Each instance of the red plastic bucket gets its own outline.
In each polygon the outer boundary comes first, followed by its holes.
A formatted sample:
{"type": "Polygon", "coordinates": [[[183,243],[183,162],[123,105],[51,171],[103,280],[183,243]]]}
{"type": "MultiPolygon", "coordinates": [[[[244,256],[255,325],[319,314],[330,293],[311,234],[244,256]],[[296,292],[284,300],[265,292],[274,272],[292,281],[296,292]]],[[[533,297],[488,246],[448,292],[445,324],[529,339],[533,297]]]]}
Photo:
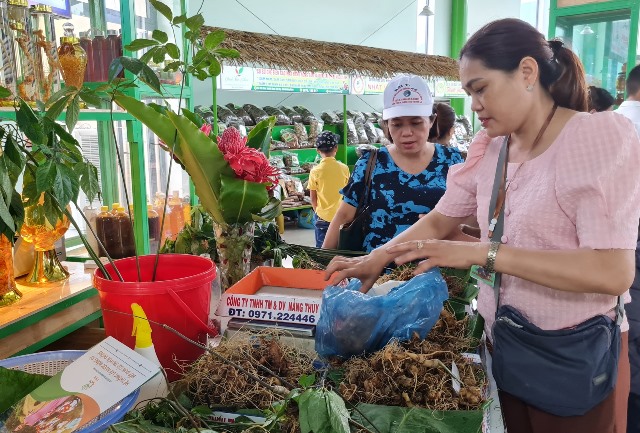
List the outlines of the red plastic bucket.
{"type": "MultiPolygon", "coordinates": [[[[208,322],[211,294],[211,286],[215,277],[216,267],[210,259],[196,256],[176,254],[164,254],[159,256],[159,263],[155,282],[151,281],[156,255],[140,256],[141,282],[138,281],[138,277],[135,257],[114,261],[125,282],[120,281],[110,264],[104,265],[114,280],[107,280],[99,269],[94,273],[94,285],[99,293],[106,334],[113,337],[132,348],[135,346],[135,339],[132,335],[133,323],[131,304],[138,303],[143,309],[149,319],[169,326],[191,339],[205,344],[207,334],[214,336],[218,333],[208,326],[208,322]]],[[[166,370],[170,381],[180,378],[180,363],[195,361],[204,351],[169,331],[151,322],[153,344],[161,364],[166,370]]]]}

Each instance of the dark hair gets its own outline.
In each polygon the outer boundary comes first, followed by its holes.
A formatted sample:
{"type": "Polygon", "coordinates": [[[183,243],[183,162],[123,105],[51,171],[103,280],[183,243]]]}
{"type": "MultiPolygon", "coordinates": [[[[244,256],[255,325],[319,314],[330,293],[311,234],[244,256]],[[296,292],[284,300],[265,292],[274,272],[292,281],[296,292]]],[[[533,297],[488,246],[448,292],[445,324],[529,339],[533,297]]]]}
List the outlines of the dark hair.
{"type": "MultiPolygon", "coordinates": [[[[455,124],[456,116],[455,112],[451,107],[451,106],[445,103],[435,103],[433,107],[433,112],[436,116],[430,129],[428,141],[433,142],[440,142],[455,124]]],[[[440,144],[446,144],[445,142],[440,144]]]]}
{"type": "Polygon", "coordinates": [[[626,79],[626,88],[627,96],[632,95],[636,95],[640,89],[640,65],[633,67],[626,79]]]}
{"type": "Polygon", "coordinates": [[[594,110],[598,112],[605,111],[615,104],[615,100],[614,98],[606,89],[602,88],[593,86],[589,86],[589,111],[594,110]]]}
{"type": "Polygon", "coordinates": [[[587,111],[587,89],[584,70],[579,58],[559,40],[547,41],[539,31],[529,24],[519,19],[508,18],[491,22],[480,29],[468,40],[460,52],[460,59],[465,57],[482,61],[485,66],[490,69],[512,72],[517,69],[522,59],[528,56],[535,59],[539,67],[539,83],[548,91],[555,102],[560,106],[579,111],[587,111]]]}

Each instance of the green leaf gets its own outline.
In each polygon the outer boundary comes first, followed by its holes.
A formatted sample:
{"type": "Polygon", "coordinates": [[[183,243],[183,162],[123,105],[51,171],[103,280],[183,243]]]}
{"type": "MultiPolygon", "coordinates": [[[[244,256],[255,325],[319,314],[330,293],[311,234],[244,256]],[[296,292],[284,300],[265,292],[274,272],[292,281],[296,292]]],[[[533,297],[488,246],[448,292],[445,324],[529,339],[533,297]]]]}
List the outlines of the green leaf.
{"type": "Polygon", "coordinates": [[[215,53],[222,57],[229,58],[236,58],[240,57],[240,54],[238,50],[232,49],[221,48],[215,50],[215,53]]]}
{"type": "MultiPolygon", "coordinates": [[[[166,143],[172,143],[176,132],[176,128],[169,119],[168,116],[151,106],[144,103],[134,98],[121,94],[114,95],[114,102],[145,125],[163,141],[166,143]]],[[[176,148],[176,155],[181,158],[179,144],[176,148]]],[[[164,107],[159,106],[166,111],[164,107]]]]}
{"type": "Polygon", "coordinates": [[[65,95],[52,104],[51,105],[44,116],[52,120],[56,120],[62,113],[69,102],[72,95],[68,94],[69,95],[65,95]]]}
{"type": "Polygon", "coordinates": [[[418,408],[395,407],[360,403],[356,406],[359,411],[353,411],[353,419],[371,430],[383,433],[407,433],[422,432],[445,433],[476,432],[481,430],[483,412],[479,410],[475,411],[436,411],[418,408]]]}
{"type": "MultiPolygon", "coordinates": [[[[0,86],[0,98],[7,98],[12,96],[12,92],[7,88],[3,86],[0,86]]],[[[2,412],[1,410],[0,412],[2,412]]]]}
{"type": "Polygon", "coordinates": [[[18,370],[11,370],[0,366],[0,387],[3,391],[0,395],[0,413],[4,412],[29,393],[51,378],[48,376],[28,373],[18,370]]]}
{"type": "Polygon", "coordinates": [[[140,57],[140,61],[146,64],[148,64],[153,58],[156,52],[159,47],[154,47],[149,50],[140,57]]]}
{"type": "Polygon", "coordinates": [[[271,141],[271,131],[275,125],[276,121],[275,115],[268,118],[260,122],[249,132],[247,140],[247,146],[256,149],[261,150],[266,155],[268,155],[271,141]]]}
{"type": "Polygon", "coordinates": [[[63,126],[56,122],[45,118],[44,122],[50,121],[52,124],[53,129],[57,135],[62,141],[70,144],[79,149],[80,149],[80,145],[78,142],[63,126]]]}
{"type": "Polygon", "coordinates": [[[43,213],[43,217],[48,221],[50,225],[55,227],[58,221],[62,219],[62,213],[60,209],[53,200],[50,194],[44,194],[44,202],[42,206],[38,206],[39,210],[43,213]]]}
{"type": "Polygon", "coordinates": [[[74,167],[74,171],[79,178],[80,187],[87,197],[87,199],[91,204],[100,193],[100,187],[97,169],[93,164],[83,162],[78,164],[74,167]]]}
{"type": "Polygon", "coordinates": [[[79,193],[80,187],[77,176],[72,169],[64,164],[56,163],[56,175],[53,184],[53,193],[62,208],[66,207],[69,202],[76,202],[79,193]]]}
{"type": "Polygon", "coordinates": [[[234,174],[229,176],[224,174],[220,176],[221,182],[220,207],[226,224],[244,223],[254,220],[252,215],[259,212],[267,203],[269,199],[267,190],[265,185],[236,178],[234,174]]]}
{"type": "Polygon", "coordinates": [[[134,39],[131,43],[127,44],[124,48],[129,51],[134,52],[147,48],[158,46],[159,42],[154,40],[144,39],[134,39]]]}
{"type": "Polygon", "coordinates": [[[169,56],[174,59],[179,59],[180,57],[180,49],[173,43],[167,43],[165,46],[166,51],[169,56]]]}
{"type": "Polygon", "coordinates": [[[0,174],[0,201],[4,201],[6,207],[8,208],[11,202],[12,195],[14,190],[10,176],[6,167],[6,162],[3,157],[0,161],[0,166],[3,170],[0,174]]]}
{"type": "Polygon", "coordinates": [[[148,65],[144,64],[143,65],[142,69],[139,75],[141,81],[145,82],[148,86],[161,95],[163,94],[158,76],[155,73],[148,65]]]}
{"type": "Polygon", "coordinates": [[[280,200],[276,199],[275,197],[271,197],[268,202],[259,213],[253,215],[254,221],[261,222],[266,222],[273,221],[276,217],[282,213],[282,208],[280,200]]]}
{"type": "Polygon", "coordinates": [[[185,22],[185,25],[192,31],[197,31],[204,25],[205,21],[202,15],[200,13],[188,18],[185,22]]]}
{"type": "Polygon", "coordinates": [[[308,388],[314,385],[316,378],[315,374],[310,374],[312,375],[303,375],[299,378],[298,383],[304,388],[308,388]]]}
{"type": "Polygon", "coordinates": [[[124,69],[128,71],[137,76],[145,65],[141,60],[129,57],[123,57],[125,56],[115,59],[118,60],[124,69]]]}
{"type": "Polygon", "coordinates": [[[12,164],[12,170],[9,171],[9,175],[14,186],[17,182],[17,180],[20,174],[24,169],[26,160],[24,155],[20,149],[13,135],[9,134],[6,138],[4,152],[3,156],[7,158],[12,164]]]}
{"type": "Polygon", "coordinates": [[[37,194],[41,194],[41,193],[50,189],[56,177],[57,171],[55,162],[50,159],[37,167],[36,172],[36,180],[37,194]]]}
{"type": "Polygon", "coordinates": [[[160,30],[156,29],[152,31],[152,38],[159,42],[163,44],[167,43],[168,39],[168,37],[166,33],[160,30]]]}
{"type": "Polygon", "coordinates": [[[158,0],[149,0],[149,3],[161,14],[169,21],[172,22],[173,18],[173,14],[171,8],[162,2],[158,0]]]}
{"type": "Polygon", "coordinates": [[[170,62],[165,65],[164,70],[166,72],[173,72],[178,70],[184,63],[185,62],[179,61],[173,61],[175,62],[170,62]]]}
{"type": "Polygon", "coordinates": [[[207,35],[204,41],[204,45],[207,50],[212,50],[218,47],[224,40],[226,36],[224,31],[220,30],[215,30],[207,35]]]}
{"type": "MultiPolygon", "coordinates": [[[[108,81],[111,83],[123,72],[124,68],[122,64],[121,57],[113,59],[108,69],[108,81]]],[[[107,86],[107,91],[108,87],[108,83],[102,86],[107,86]]],[[[95,90],[98,91],[98,89],[95,90]]]]}
{"type": "Polygon", "coordinates": [[[77,94],[71,101],[67,108],[65,120],[67,127],[69,132],[72,132],[79,118],[80,106],[79,101],[79,97],[77,94]]]}
{"type": "Polygon", "coordinates": [[[19,109],[16,113],[16,122],[19,128],[33,144],[43,144],[46,139],[40,118],[36,115],[29,105],[22,100],[20,100],[19,109]]]}
{"type": "Polygon", "coordinates": [[[222,71],[221,66],[217,59],[213,58],[210,58],[210,64],[208,69],[209,75],[213,77],[217,77],[221,72],[222,71]]]}
{"type": "Polygon", "coordinates": [[[155,48],[153,56],[153,61],[157,64],[158,64],[162,63],[165,59],[167,52],[167,50],[165,46],[159,46],[155,48]]]}
{"type": "Polygon", "coordinates": [[[187,18],[186,14],[182,14],[173,18],[172,24],[174,25],[178,25],[185,22],[187,18]]]}
{"type": "Polygon", "coordinates": [[[82,100],[89,105],[96,107],[100,107],[103,101],[101,97],[97,93],[86,88],[80,89],[79,95],[82,100]]]}
{"type": "Polygon", "coordinates": [[[225,220],[222,214],[220,202],[221,184],[221,173],[231,177],[233,173],[216,144],[203,133],[187,118],[171,112],[167,115],[178,131],[180,139],[180,153],[176,152],[195,185],[197,194],[201,203],[210,214],[217,223],[232,222],[225,220]]]}
{"type": "Polygon", "coordinates": [[[201,116],[183,107],[182,111],[182,115],[186,117],[187,118],[199,128],[201,128],[204,124],[205,123],[201,116]]]}
{"type": "Polygon", "coordinates": [[[52,95],[46,103],[48,105],[50,105],[64,96],[69,95],[78,90],[73,87],[64,87],[52,95]]]}
{"type": "Polygon", "coordinates": [[[348,423],[349,415],[344,402],[335,392],[322,389],[309,389],[300,396],[298,403],[300,427],[302,433],[349,433],[350,429],[348,423]]]}
{"type": "MultiPolygon", "coordinates": [[[[13,219],[15,226],[15,231],[19,232],[22,226],[24,219],[25,213],[24,215],[23,199],[21,195],[14,190],[10,207],[10,212],[13,217],[13,219]]],[[[8,238],[11,239],[11,237],[8,238]]]]}
{"type": "MultiPolygon", "coordinates": [[[[2,225],[6,226],[6,227],[10,233],[16,233],[16,226],[12,215],[9,207],[5,202],[3,198],[0,202],[0,224],[0,228],[4,234],[7,231],[2,228],[2,225]]],[[[12,239],[12,236],[9,238],[12,239]]]]}
{"type": "Polygon", "coordinates": [[[36,181],[34,175],[32,171],[36,171],[37,169],[32,163],[28,163],[24,173],[23,187],[22,194],[24,201],[25,201],[24,206],[29,206],[34,204],[38,202],[40,195],[37,188],[36,181]]]}

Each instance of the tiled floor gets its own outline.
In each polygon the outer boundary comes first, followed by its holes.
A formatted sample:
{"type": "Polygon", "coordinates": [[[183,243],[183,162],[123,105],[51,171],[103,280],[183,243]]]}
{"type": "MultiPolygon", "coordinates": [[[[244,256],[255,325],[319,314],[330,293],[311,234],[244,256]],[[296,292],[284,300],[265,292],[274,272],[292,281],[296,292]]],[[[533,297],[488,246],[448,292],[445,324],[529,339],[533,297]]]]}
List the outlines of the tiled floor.
{"type": "Polygon", "coordinates": [[[313,229],[309,229],[297,227],[295,224],[291,223],[292,224],[286,224],[284,233],[282,236],[287,243],[308,246],[315,246],[315,235],[313,229]]]}

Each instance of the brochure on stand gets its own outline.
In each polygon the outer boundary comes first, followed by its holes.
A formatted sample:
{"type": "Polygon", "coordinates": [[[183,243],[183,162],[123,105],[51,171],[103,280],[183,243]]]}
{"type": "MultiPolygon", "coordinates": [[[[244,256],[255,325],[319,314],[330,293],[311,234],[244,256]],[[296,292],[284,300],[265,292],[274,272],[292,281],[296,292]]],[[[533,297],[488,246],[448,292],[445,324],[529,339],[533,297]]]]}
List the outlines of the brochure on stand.
{"type": "Polygon", "coordinates": [[[71,433],[81,428],[133,392],[160,371],[159,367],[112,337],[108,337],[25,397],[14,406],[4,425],[0,425],[0,433],[11,432],[44,432],[71,433]]]}

